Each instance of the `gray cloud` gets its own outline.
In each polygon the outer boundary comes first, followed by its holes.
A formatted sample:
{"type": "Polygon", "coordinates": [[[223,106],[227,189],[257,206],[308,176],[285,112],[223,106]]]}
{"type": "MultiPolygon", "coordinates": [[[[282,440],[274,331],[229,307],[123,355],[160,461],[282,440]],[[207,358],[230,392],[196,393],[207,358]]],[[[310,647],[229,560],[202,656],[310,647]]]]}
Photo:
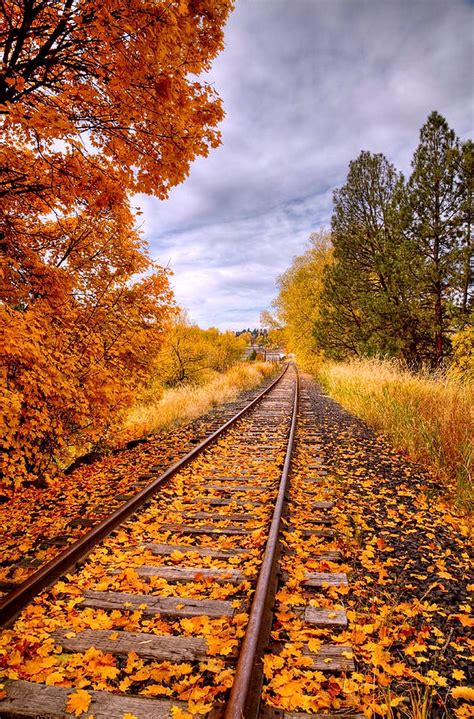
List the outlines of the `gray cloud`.
{"type": "Polygon", "coordinates": [[[237,327],[257,324],[260,310],[268,306],[275,291],[275,276],[287,267],[293,255],[302,251],[310,232],[330,221],[332,189],[344,182],[348,162],[365,149],[385,153],[401,170],[409,171],[410,158],[418,140],[419,129],[433,108],[441,112],[462,138],[471,134],[473,126],[471,67],[474,56],[472,34],[474,10],[472,4],[458,0],[239,0],[226,29],[226,47],[208,77],[222,96],[227,115],[222,127],[223,144],[207,158],[194,162],[188,181],[173,190],[167,202],[138,197],[144,211],[144,230],[155,256],[163,263],[171,262],[178,301],[190,310],[191,317],[204,326],[237,327]]]}

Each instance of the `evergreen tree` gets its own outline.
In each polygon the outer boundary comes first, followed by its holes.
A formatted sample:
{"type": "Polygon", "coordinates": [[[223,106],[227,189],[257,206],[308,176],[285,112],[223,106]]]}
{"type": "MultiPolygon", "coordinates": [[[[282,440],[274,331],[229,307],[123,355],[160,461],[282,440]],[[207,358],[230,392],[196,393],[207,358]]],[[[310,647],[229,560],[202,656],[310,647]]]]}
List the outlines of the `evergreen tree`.
{"type": "Polygon", "coordinates": [[[431,341],[432,347],[430,352],[432,365],[437,367],[441,363],[449,345],[448,337],[449,323],[456,300],[455,289],[459,252],[458,229],[462,203],[462,195],[460,183],[456,181],[459,164],[459,144],[454,132],[440,114],[433,111],[420,132],[420,141],[412,162],[413,171],[408,183],[409,199],[411,214],[410,238],[420,260],[418,265],[419,301],[420,308],[429,318],[431,341]]]}
{"type": "Polygon", "coordinates": [[[414,308],[415,299],[413,269],[416,260],[406,234],[408,224],[406,195],[403,177],[383,155],[363,151],[358,159],[350,163],[346,185],[334,193],[334,211],[332,219],[332,236],[334,248],[334,263],[327,268],[325,274],[325,290],[322,297],[323,309],[314,329],[321,346],[337,358],[349,354],[383,354],[393,356],[402,355],[410,364],[421,362],[420,347],[423,325],[414,308]]]}

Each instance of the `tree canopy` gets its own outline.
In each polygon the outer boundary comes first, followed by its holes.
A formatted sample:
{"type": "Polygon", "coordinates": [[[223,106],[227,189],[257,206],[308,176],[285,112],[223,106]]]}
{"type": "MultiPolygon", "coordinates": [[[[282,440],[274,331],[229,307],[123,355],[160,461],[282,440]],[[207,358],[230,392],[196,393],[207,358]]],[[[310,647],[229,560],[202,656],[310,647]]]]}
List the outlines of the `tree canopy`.
{"type": "Polygon", "coordinates": [[[384,155],[364,151],[350,163],[345,184],[335,191],[331,228],[332,262],[327,254],[315,253],[315,247],[293,261],[291,268],[280,277],[276,305],[280,317],[300,358],[316,357],[320,352],[337,359],[353,356],[384,356],[400,358],[413,367],[441,365],[451,356],[454,335],[471,322],[473,307],[472,256],[473,173],[473,141],[460,142],[443,117],[433,111],[420,131],[420,141],[412,160],[412,172],[407,181],[384,155]]]}
{"type": "Polygon", "coordinates": [[[166,198],[170,188],[185,179],[192,161],[220,143],[217,125],[224,115],[221,103],[214,88],[200,78],[223,45],[223,27],[232,5],[229,0],[61,0],[5,0],[0,7],[0,42],[3,52],[0,74],[0,194],[3,203],[0,218],[1,269],[0,312],[3,346],[1,409],[3,413],[2,467],[7,483],[49,477],[68,448],[87,446],[101,438],[113,417],[131,401],[137,388],[148,376],[175,308],[166,270],[151,260],[137,229],[130,196],[138,191],[166,198]]]}

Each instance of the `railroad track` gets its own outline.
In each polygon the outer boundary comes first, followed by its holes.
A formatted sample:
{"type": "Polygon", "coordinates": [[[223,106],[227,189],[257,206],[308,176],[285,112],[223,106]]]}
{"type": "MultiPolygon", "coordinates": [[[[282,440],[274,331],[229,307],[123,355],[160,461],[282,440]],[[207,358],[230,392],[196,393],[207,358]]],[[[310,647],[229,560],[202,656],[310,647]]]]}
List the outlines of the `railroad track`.
{"type": "MultiPolygon", "coordinates": [[[[246,391],[234,401],[220,406],[205,415],[171,432],[162,432],[133,441],[105,456],[92,455],[81,458],[68,468],[59,481],[40,491],[25,487],[6,505],[1,506],[3,516],[7,517],[0,530],[0,545],[2,549],[0,560],[0,599],[26,580],[30,575],[51,560],[130,499],[170,466],[176,463],[238,413],[260,394],[262,389],[246,391]],[[26,528],[24,517],[30,518],[26,528]]],[[[264,388],[273,381],[268,379],[263,384],[264,388]]],[[[7,498],[0,496],[0,503],[7,498]]]]}
{"type": "MultiPolygon", "coordinates": [[[[284,644],[297,624],[303,636],[313,636],[303,648],[304,666],[325,676],[344,676],[355,669],[350,646],[340,642],[325,644],[316,637],[344,629],[348,622],[337,591],[347,585],[346,574],[336,571],[341,560],[330,516],[333,509],[317,442],[304,391],[300,408],[297,370],[291,366],[248,407],[139,492],[122,507],[27,580],[1,603],[2,621],[9,624],[23,608],[13,628],[6,631],[6,665],[9,671],[0,708],[1,717],[88,717],[116,719],[187,719],[191,716],[232,719],[317,717],[337,715],[316,713],[317,698],[302,714],[279,704],[275,667],[291,666],[292,652],[284,644]],[[304,470],[290,474],[298,420],[306,432],[306,441],[296,448],[297,465],[304,470]],[[296,612],[286,611],[290,593],[299,594],[296,612]],[[300,559],[298,541],[303,538],[309,550],[304,561],[300,559]]],[[[343,717],[356,719],[348,704],[343,706],[343,717]]]]}

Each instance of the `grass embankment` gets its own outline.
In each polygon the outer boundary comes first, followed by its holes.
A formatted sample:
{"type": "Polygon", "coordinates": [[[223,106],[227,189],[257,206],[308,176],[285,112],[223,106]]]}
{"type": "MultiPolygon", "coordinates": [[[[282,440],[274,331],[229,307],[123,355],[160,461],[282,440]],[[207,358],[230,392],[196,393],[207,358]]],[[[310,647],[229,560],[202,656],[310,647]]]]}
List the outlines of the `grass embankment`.
{"type": "Polygon", "coordinates": [[[119,437],[129,439],[178,426],[199,417],[218,405],[235,400],[241,392],[255,388],[267,377],[276,372],[274,363],[239,363],[224,373],[215,373],[203,385],[188,384],[175,388],[168,389],[161,393],[157,393],[157,398],[154,402],[150,392],[146,401],[139,402],[133,406],[125,418],[119,437]]]}
{"type": "Polygon", "coordinates": [[[444,377],[425,374],[415,374],[403,369],[394,362],[375,360],[359,360],[338,364],[323,364],[318,373],[318,377],[329,395],[350,411],[363,419],[376,430],[387,435],[393,445],[413,460],[427,467],[441,478],[446,489],[453,492],[458,503],[472,509],[473,501],[472,477],[474,422],[474,384],[462,383],[444,377]]]}

